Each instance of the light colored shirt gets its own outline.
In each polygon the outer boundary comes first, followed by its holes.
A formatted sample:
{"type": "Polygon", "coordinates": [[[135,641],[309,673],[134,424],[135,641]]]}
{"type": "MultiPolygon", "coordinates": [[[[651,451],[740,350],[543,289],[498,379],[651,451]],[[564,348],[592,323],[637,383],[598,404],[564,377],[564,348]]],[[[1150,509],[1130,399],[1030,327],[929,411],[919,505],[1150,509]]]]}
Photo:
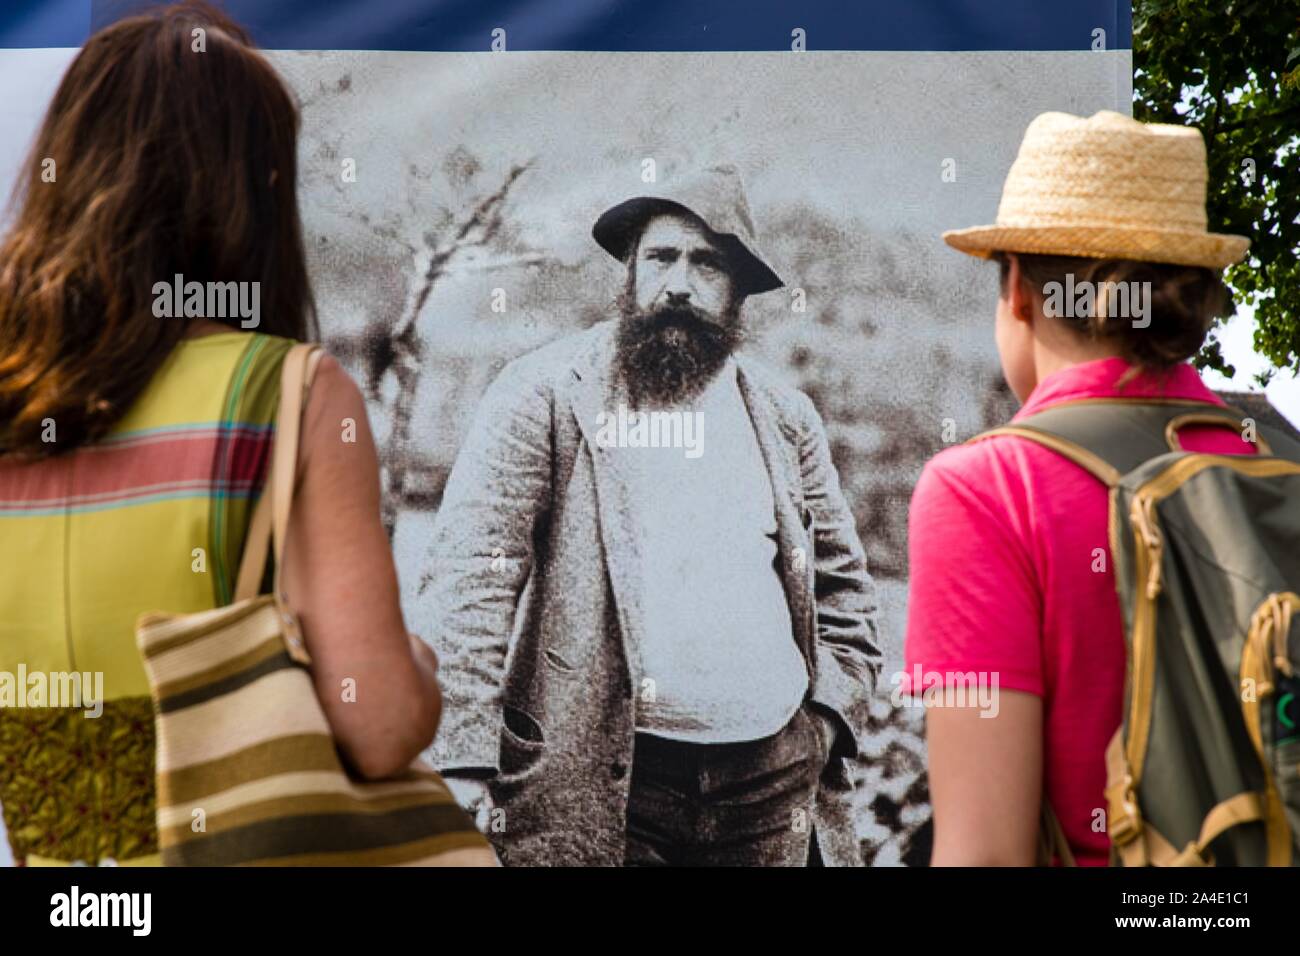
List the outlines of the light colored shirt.
{"type": "Polygon", "coordinates": [[[715,743],[761,739],[784,728],[801,704],[809,684],[805,662],[795,643],[787,600],[778,570],[775,507],[770,478],[739,386],[734,362],[730,361],[685,412],[695,414],[697,448],[627,447],[616,450],[627,466],[644,562],[643,601],[645,629],[639,648],[637,729],[670,739],[715,743]]]}

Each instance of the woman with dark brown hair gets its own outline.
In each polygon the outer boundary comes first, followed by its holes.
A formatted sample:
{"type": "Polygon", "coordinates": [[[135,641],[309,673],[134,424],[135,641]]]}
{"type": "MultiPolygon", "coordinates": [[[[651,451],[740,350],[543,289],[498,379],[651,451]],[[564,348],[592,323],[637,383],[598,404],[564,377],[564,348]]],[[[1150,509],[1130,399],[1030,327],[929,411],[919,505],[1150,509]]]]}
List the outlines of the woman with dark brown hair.
{"type": "MultiPolygon", "coordinates": [[[[79,675],[86,707],[73,709],[31,692],[31,679],[0,685],[0,806],[19,863],[157,863],[150,686],[133,636],[136,618],[144,611],[196,612],[229,604],[251,512],[265,481],[278,401],[280,366],[292,343],[313,335],[314,314],[296,198],[297,108],[284,84],[238,26],[205,4],[184,4],[116,23],[89,39],[60,84],[18,185],[12,223],[0,246],[0,674],[38,676],[51,690],[60,675],[79,675]]],[[[378,463],[360,392],[337,363],[326,356],[305,405],[294,508],[282,572],[283,586],[307,639],[316,691],[340,750],[359,775],[376,779],[401,771],[433,738],[441,710],[433,654],[404,628],[393,561],[379,517],[378,463]]]]}

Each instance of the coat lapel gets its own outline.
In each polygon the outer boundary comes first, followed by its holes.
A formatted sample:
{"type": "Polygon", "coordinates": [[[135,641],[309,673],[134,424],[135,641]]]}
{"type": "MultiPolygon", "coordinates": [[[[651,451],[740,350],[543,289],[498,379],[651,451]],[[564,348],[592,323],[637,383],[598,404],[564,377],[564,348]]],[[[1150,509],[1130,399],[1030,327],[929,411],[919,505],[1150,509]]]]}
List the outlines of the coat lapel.
{"type": "Polygon", "coordinates": [[[746,364],[742,357],[738,361],[738,381],[770,478],[776,509],[779,569],[789,606],[797,644],[811,660],[813,632],[812,580],[814,563],[811,536],[813,515],[803,499],[800,461],[795,437],[782,433],[780,412],[765,391],[755,386],[746,373],[746,364]]]}
{"type": "Polygon", "coordinates": [[[625,457],[597,443],[600,413],[615,414],[620,403],[627,403],[626,392],[614,371],[617,323],[610,321],[592,329],[590,343],[576,355],[572,365],[568,401],[580,429],[592,465],[597,498],[596,513],[610,581],[623,638],[625,656],[631,670],[638,657],[635,652],[644,626],[641,586],[641,561],[628,480],[625,457]]]}

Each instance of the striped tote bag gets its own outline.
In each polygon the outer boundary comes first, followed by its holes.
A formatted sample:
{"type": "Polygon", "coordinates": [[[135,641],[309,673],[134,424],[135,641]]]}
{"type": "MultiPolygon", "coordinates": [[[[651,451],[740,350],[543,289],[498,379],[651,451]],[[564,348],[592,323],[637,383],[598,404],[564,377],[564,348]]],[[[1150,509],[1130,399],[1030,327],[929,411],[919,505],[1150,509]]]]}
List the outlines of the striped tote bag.
{"type": "Polygon", "coordinates": [[[497,865],[495,854],[435,771],[417,762],[401,777],[378,782],[361,781],[349,773],[339,755],[311,679],[309,658],[295,619],[281,597],[279,574],[293,490],[302,407],[320,351],[319,347],[298,344],[284,359],[277,430],[266,487],[252,518],[232,605],[194,614],[147,613],[138,620],[136,633],[153,696],[157,744],[157,827],[164,866],[280,865],[293,866],[414,865],[497,865]],[[275,593],[258,596],[270,542],[275,547],[275,593]]]}

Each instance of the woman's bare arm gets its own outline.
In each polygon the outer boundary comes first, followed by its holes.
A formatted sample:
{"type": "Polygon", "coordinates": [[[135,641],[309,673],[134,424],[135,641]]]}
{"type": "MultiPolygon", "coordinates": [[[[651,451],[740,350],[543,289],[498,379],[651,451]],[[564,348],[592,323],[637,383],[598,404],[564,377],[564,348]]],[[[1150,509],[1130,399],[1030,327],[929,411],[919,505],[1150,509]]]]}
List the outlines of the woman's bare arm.
{"type": "Polygon", "coordinates": [[[1042,699],[1026,692],[999,690],[997,716],[984,718],[976,707],[933,707],[927,710],[926,721],[930,787],[935,823],[932,866],[1029,866],[1035,864],[1039,828],[1042,767],[1042,699]]]}
{"type": "Polygon", "coordinates": [[[429,647],[409,635],[402,617],[396,571],[389,542],[381,523],[378,459],[362,396],[354,382],[333,358],[322,358],[305,409],[299,461],[299,476],[286,547],[282,585],[291,608],[298,614],[310,655],[315,688],[341,751],[360,775],[378,779],[401,771],[432,741],[440,716],[441,700],[436,678],[436,661],[429,647]]]}

